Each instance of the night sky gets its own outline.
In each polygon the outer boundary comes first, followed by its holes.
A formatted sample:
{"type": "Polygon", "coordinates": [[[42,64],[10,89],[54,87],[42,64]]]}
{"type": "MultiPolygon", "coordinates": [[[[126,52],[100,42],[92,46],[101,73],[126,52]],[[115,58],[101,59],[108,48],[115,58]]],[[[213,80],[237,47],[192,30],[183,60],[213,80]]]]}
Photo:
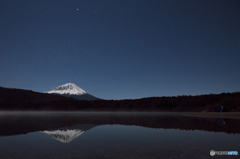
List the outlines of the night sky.
{"type": "Polygon", "coordinates": [[[235,0],[0,0],[0,86],[12,88],[19,88],[42,92],[50,90],[57,86],[70,82],[74,83],[92,95],[105,99],[125,99],[158,96],[192,95],[240,91],[240,0],[235,0]]]}

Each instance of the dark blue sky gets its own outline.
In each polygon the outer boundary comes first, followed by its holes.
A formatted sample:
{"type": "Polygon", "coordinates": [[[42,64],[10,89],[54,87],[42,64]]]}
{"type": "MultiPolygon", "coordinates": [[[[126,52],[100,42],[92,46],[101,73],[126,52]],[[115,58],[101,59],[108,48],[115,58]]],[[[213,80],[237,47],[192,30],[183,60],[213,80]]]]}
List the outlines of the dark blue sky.
{"type": "Polygon", "coordinates": [[[101,98],[110,99],[139,98],[153,96],[166,96],[203,94],[240,91],[240,0],[235,0],[0,0],[0,86],[14,88],[28,89],[40,92],[47,91],[57,86],[70,82],[74,83],[91,94],[101,98]]]}

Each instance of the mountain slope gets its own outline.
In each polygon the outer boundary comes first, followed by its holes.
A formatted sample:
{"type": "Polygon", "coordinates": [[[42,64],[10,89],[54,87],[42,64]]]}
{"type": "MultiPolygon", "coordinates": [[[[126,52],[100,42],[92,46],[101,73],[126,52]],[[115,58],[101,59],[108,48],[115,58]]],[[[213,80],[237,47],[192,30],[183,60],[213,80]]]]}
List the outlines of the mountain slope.
{"type": "Polygon", "coordinates": [[[52,94],[61,95],[66,97],[70,97],[80,100],[97,100],[100,98],[95,97],[90,94],[89,94],[85,91],[73,83],[67,83],[63,85],[57,87],[52,90],[46,92],[44,93],[52,94]]]}
{"type": "Polygon", "coordinates": [[[0,102],[5,103],[19,104],[20,103],[34,103],[45,102],[62,101],[66,101],[73,100],[75,99],[71,99],[55,95],[42,93],[36,92],[29,90],[18,89],[12,88],[8,88],[0,87],[0,102]]]}

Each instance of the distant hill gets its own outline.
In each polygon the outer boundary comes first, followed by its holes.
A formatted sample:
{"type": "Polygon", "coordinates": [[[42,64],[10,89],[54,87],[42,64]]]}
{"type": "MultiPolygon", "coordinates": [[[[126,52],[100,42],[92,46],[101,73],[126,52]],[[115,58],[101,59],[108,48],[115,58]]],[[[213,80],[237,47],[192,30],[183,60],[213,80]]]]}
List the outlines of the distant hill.
{"type": "Polygon", "coordinates": [[[176,112],[181,111],[192,112],[209,111],[213,108],[220,105],[224,105],[229,111],[236,112],[240,112],[240,92],[229,93],[215,94],[192,96],[163,97],[152,97],[139,99],[117,100],[78,100],[71,98],[55,95],[44,93],[40,93],[27,90],[17,89],[13,89],[0,87],[0,110],[50,110],[73,111],[125,111],[174,111],[176,112]]]}
{"type": "Polygon", "coordinates": [[[75,101],[75,99],[65,97],[57,95],[48,94],[36,92],[29,90],[18,89],[12,88],[8,88],[0,87],[0,105],[1,105],[0,109],[20,109],[24,107],[22,106],[33,104],[31,105],[38,104],[42,104],[54,102],[66,102],[75,101]]]}

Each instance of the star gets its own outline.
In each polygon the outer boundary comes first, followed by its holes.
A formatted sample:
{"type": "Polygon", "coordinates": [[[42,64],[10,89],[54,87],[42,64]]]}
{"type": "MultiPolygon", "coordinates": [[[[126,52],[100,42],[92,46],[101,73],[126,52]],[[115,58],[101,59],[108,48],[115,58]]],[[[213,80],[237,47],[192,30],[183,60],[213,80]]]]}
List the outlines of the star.
{"type": "Polygon", "coordinates": [[[79,9],[80,8],[75,9],[78,11],[79,9]]]}

